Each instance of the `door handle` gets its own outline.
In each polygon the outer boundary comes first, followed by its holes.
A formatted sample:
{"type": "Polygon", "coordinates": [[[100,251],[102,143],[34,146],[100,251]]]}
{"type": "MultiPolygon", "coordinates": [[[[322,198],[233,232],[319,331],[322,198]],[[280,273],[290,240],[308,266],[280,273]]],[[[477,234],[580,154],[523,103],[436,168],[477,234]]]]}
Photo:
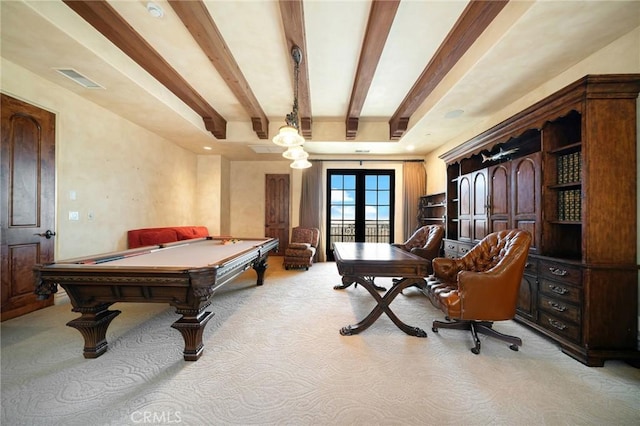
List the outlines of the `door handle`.
{"type": "Polygon", "coordinates": [[[47,231],[43,233],[39,233],[33,234],[39,236],[44,237],[47,239],[51,239],[52,237],[56,235],[56,233],[50,230],[47,230],[47,231]]]}

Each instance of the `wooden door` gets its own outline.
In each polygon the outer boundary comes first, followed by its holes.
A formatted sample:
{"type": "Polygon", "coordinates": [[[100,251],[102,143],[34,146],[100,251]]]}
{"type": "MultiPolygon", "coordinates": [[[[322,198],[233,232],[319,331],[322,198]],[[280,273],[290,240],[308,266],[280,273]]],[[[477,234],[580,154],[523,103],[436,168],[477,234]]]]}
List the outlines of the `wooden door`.
{"type": "Polygon", "coordinates": [[[54,258],[55,190],[55,115],[49,112],[0,93],[1,101],[1,233],[1,320],[9,319],[53,304],[53,298],[39,302],[34,293],[35,286],[33,268],[36,263],[52,262],[54,258]]]}
{"type": "Polygon", "coordinates": [[[279,256],[283,254],[289,241],[289,199],[290,177],[288,174],[267,174],[265,182],[265,236],[279,239],[279,247],[277,251],[271,253],[279,256]]]}

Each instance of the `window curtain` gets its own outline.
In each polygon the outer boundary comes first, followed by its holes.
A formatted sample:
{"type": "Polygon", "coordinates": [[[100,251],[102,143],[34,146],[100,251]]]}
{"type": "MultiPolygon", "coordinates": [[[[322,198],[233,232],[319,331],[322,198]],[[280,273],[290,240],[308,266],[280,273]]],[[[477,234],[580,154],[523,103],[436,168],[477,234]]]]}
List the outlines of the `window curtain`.
{"type": "Polygon", "coordinates": [[[312,161],[312,167],[303,170],[302,177],[301,192],[300,209],[299,216],[300,226],[316,228],[320,229],[320,237],[318,246],[316,252],[316,262],[322,262],[327,261],[324,246],[325,227],[321,220],[322,216],[323,191],[322,188],[322,162],[318,161],[312,161]]]}
{"type": "Polygon", "coordinates": [[[419,225],[417,216],[419,197],[426,194],[426,173],[424,167],[423,162],[405,162],[403,165],[403,174],[404,196],[403,202],[404,210],[404,241],[410,237],[419,225]]]}

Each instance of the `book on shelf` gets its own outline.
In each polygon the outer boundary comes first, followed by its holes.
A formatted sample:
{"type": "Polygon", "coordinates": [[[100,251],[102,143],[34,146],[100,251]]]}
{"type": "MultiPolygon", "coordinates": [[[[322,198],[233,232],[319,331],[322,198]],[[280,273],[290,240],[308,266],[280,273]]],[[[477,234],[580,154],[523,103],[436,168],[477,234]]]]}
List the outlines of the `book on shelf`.
{"type": "Polygon", "coordinates": [[[579,151],[572,153],[558,156],[556,164],[557,166],[557,184],[573,183],[581,182],[581,154],[579,151]]]}
{"type": "Polygon", "coordinates": [[[558,191],[558,221],[567,221],[576,222],[581,221],[581,191],[578,189],[573,189],[569,190],[558,191]]]}

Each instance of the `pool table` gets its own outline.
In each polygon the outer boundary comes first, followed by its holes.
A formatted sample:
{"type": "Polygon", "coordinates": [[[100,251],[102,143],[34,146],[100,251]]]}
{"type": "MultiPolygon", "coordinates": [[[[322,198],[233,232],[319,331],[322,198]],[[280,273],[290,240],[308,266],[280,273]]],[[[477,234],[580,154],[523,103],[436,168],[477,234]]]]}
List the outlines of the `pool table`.
{"type": "Polygon", "coordinates": [[[85,344],[83,353],[85,358],[97,358],[107,350],[106,332],[110,323],[121,311],[108,309],[114,302],[134,302],[167,303],[176,308],[176,313],[183,315],[171,325],[182,334],[184,341],[184,360],[196,361],[203,353],[202,337],[205,326],[214,314],[204,310],[210,305],[215,291],[252,267],[257,272],[257,286],[262,286],[269,252],[278,248],[279,239],[267,238],[237,239],[209,237],[98,255],[39,265],[35,266],[36,286],[35,293],[42,299],[49,298],[61,286],[65,289],[70,299],[74,311],[82,315],[66,324],[77,329],[84,338],[85,344]]]}

